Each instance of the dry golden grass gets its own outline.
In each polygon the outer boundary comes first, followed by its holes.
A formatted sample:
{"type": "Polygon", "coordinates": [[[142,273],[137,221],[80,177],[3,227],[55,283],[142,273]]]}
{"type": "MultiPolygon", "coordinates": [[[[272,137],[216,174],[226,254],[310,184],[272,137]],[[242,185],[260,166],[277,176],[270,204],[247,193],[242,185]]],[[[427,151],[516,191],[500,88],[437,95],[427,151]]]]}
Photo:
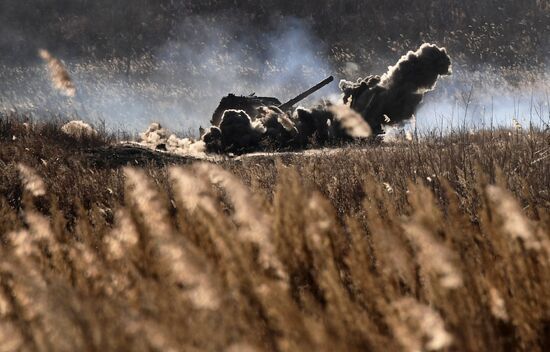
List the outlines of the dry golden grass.
{"type": "Polygon", "coordinates": [[[419,351],[440,350],[473,351],[547,351],[550,344],[550,159],[539,159],[550,146],[548,132],[533,131],[508,135],[508,131],[481,132],[477,135],[457,134],[442,138],[431,137],[422,142],[363,148],[346,148],[334,153],[250,157],[210,164],[158,167],[150,166],[109,169],[96,167],[85,158],[85,149],[102,144],[111,137],[100,135],[76,140],[57,131],[60,125],[35,123],[25,128],[17,118],[4,116],[0,120],[0,337],[2,350],[271,351],[419,351]]]}
{"type": "Polygon", "coordinates": [[[68,97],[74,97],[76,94],[76,88],[64,64],[60,60],[56,58],[48,51],[44,49],[40,49],[38,53],[47,65],[52,83],[53,87],[59,91],[64,95],[68,97]]]}

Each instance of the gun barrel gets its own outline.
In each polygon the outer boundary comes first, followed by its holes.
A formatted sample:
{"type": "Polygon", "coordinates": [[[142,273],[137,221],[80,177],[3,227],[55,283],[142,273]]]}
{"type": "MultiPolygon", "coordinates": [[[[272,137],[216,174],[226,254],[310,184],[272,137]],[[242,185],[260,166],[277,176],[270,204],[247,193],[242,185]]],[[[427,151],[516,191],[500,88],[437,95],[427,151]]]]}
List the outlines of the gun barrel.
{"type": "Polygon", "coordinates": [[[289,109],[296,104],[309,96],[322,88],[330,83],[334,80],[334,76],[330,76],[318,84],[304,92],[294,98],[283,104],[279,106],[280,109],[284,111],[289,109]]]}

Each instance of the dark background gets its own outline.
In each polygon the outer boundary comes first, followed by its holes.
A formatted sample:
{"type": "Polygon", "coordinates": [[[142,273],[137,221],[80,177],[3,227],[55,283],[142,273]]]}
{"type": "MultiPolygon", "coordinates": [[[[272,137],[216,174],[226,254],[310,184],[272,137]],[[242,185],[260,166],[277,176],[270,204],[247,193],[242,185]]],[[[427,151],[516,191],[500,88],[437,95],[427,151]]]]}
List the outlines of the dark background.
{"type": "Polygon", "coordinates": [[[392,57],[417,46],[422,41],[435,42],[445,46],[454,53],[454,58],[474,66],[481,63],[510,68],[521,67],[545,67],[550,51],[550,0],[445,0],[433,1],[425,0],[407,1],[385,0],[325,0],[307,1],[285,0],[242,0],[179,1],[169,0],[1,0],[0,5],[0,61],[7,63],[22,63],[36,59],[36,48],[44,47],[64,58],[104,59],[109,58],[136,58],[150,55],[167,40],[182,40],[193,43],[194,37],[187,32],[182,33],[177,29],[189,16],[200,16],[218,23],[238,20],[246,24],[246,31],[270,30],[284,17],[293,16],[309,23],[317,37],[330,47],[331,60],[348,59],[360,63],[382,57],[392,57]]]}

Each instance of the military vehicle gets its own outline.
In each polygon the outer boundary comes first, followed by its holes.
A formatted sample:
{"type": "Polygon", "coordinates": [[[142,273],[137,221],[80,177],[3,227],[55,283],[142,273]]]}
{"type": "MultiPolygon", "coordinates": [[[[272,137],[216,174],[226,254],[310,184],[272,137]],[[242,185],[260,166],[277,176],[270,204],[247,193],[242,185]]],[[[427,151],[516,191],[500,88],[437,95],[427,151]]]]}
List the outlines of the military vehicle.
{"type": "Polygon", "coordinates": [[[214,112],[210,123],[215,126],[219,126],[222,118],[225,111],[230,109],[237,110],[244,110],[252,119],[256,116],[260,107],[269,107],[273,106],[277,107],[283,111],[287,111],[292,110],[295,105],[309,96],[319,90],[333,81],[334,77],[330,76],[318,84],[285,103],[281,103],[277,98],[271,97],[259,97],[254,95],[246,96],[238,96],[233,94],[229,94],[221,99],[220,103],[214,112]]]}

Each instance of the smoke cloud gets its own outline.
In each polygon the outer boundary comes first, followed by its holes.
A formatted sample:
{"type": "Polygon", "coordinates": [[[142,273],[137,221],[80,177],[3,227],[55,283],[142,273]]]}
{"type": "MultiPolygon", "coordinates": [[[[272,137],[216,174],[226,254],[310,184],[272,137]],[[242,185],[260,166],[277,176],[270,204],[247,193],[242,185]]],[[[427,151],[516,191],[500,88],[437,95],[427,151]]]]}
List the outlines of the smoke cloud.
{"type": "Polygon", "coordinates": [[[486,65],[474,71],[466,64],[453,62],[453,78],[439,81],[436,90],[427,95],[416,114],[416,128],[420,131],[446,134],[459,129],[473,130],[499,128],[514,128],[514,120],[519,121],[526,128],[531,125],[535,127],[544,129],[550,127],[550,72],[529,72],[512,70],[504,72],[500,69],[486,65]]]}
{"type": "MultiPolygon", "coordinates": [[[[360,138],[368,138],[372,133],[383,134],[382,125],[392,125],[412,118],[425,93],[433,89],[439,76],[451,74],[451,60],[445,49],[432,44],[423,44],[417,51],[408,53],[404,56],[382,76],[370,76],[356,82],[342,81],[340,86],[344,94],[342,103],[337,105],[329,104],[321,105],[311,110],[299,108],[291,117],[276,107],[266,106],[257,109],[255,98],[241,97],[232,108],[224,111],[218,127],[214,126],[205,134],[204,139],[208,152],[221,152],[242,153],[261,150],[302,149],[311,145],[320,146],[345,142],[360,138]]],[[[226,103],[235,97],[223,98],[220,107],[231,106],[226,103]]]]}
{"type": "Polygon", "coordinates": [[[376,76],[369,76],[356,82],[340,81],[340,87],[344,93],[344,103],[350,102],[351,107],[362,115],[377,134],[383,133],[382,125],[398,124],[412,117],[423,98],[424,94],[434,88],[439,75],[449,75],[451,71],[451,61],[445,49],[432,44],[423,44],[417,51],[408,53],[400,58],[394,66],[390,66],[387,71],[382,77],[376,76]]]}
{"type": "Polygon", "coordinates": [[[298,108],[291,117],[276,107],[264,107],[259,110],[257,115],[250,117],[244,110],[225,110],[219,126],[211,126],[202,139],[205,143],[207,151],[213,153],[232,153],[239,154],[258,151],[273,151],[305,149],[312,146],[319,147],[347,142],[361,138],[367,138],[372,134],[369,126],[360,115],[344,104],[335,105],[326,103],[311,109],[298,108]]]}
{"type": "MultiPolygon", "coordinates": [[[[382,64],[393,63],[396,57],[368,56],[368,59],[345,55],[335,68],[326,60],[334,50],[315,36],[308,21],[274,14],[262,32],[251,24],[250,14],[226,11],[222,14],[188,17],[171,33],[173,39],[161,45],[157,51],[132,60],[118,59],[98,61],[93,58],[76,60],[52,49],[52,55],[61,60],[77,91],[75,99],[52,88],[49,70],[37,56],[33,65],[17,66],[12,63],[0,64],[0,109],[32,113],[35,118],[61,116],[96,124],[104,120],[108,130],[123,130],[131,133],[145,130],[152,122],[158,122],[180,135],[195,134],[199,126],[207,126],[220,98],[231,92],[240,95],[274,96],[283,102],[331,74],[341,73],[347,79],[384,71],[382,64]]],[[[447,132],[456,127],[474,128],[511,127],[514,118],[526,127],[531,123],[545,127],[550,123],[549,86],[549,73],[532,73],[516,70],[513,78],[505,77],[501,71],[487,65],[473,68],[462,59],[463,53],[455,52],[453,56],[453,79],[440,81],[437,90],[425,96],[416,113],[416,126],[421,132],[436,129],[447,132]]],[[[24,44],[33,54],[43,44],[25,36],[25,32],[8,26],[7,22],[0,26],[0,43],[24,44]]],[[[403,87],[390,81],[381,84],[382,77],[370,76],[365,79],[366,91],[390,90],[391,86],[403,87]]],[[[338,97],[339,90],[334,86],[325,88],[302,104],[310,107],[321,97],[338,97]]],[[[271,122],[266,133],[277,135],[273,140],[285,140],[291,131],[280,131],[280,123],[271,122]]],[[[400,124],[400,114],[377,113],[379,123],[386,114],[393,124],[400,124]]],[[[400,94],[411,99],[406,105],[414,105],[416,94],[400,94]]],[[[374,133],[380,133],[376,123],[372,123],[374,133]]]]}
{"type": "MultiPolygon", "coordinates": [[[[22,67],[5,65],[0,68],[0,106],[5,109],[14,108],[22,112],[32,112],[36,117],[58,115],[76,117],[94,123],[104,120],[109,130],[122,129],[129,132],[144,131],[151,122],[158,122],[176,132],[197,131],[200,125],[207,126],[220,98],[232,92],[238,95],[248,95],[255,92],[259,95],[276,97],[283,101],[287,100],[330,74],[333,70],[329,63],[326,45],[314,36],[307,21],[289,17],[274,16],[273,23],[267,30],[259,31],[249,24],[247,14],[234,12],[208,16],[189,16],[174,32],[173,39],[163,45],[154,53],[137,60],[75,61],[70,58],[61,58],[77,90],[77,102],[52,89],[47,70],[38,59],[35,65],[22,67]]],[[[327,88],[322,93],[312,96],[310,102],[327,93],[327,88]]]]}

